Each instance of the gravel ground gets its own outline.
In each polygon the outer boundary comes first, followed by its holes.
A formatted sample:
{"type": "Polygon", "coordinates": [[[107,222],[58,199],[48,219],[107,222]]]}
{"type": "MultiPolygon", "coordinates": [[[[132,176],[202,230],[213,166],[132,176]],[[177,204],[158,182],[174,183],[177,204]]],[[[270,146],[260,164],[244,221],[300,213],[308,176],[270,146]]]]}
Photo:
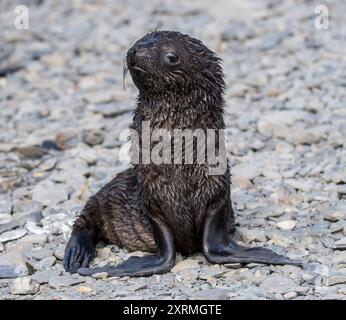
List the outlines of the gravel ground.
{"type": "MultiPolygon", "coordinates": [[[[29,6],[29,30],[15,30],[14,1],[1,0],[0,45],[0,299],[346,299],[346,291],[346,46],[345,1],[325,1],[330,11],[329,30],[318,30],[314,24],[316,2],[271,0],[203,1],[105,1],[20,1],[29,6]],[[263,244],[279,252],[307,262],[305,267],[248,265],[209,265],[201,255],[186,257],[179,256],[178,263],[170,273],[144,278],[124,278],[82,277],[65,273],[61,261],[74,218],[88,198],[127,165],[120,160],[119,132],[129,125],[137,91],[128,77],[125,91],[123,86],[122,65],[127,48],[139,37],[155,28],[180,30],[202,40],[222,57],[228,85],[226,116],[229,156],[232,162],[233,198],[237,215],[238,239],[251,245],[263,244]]],[[[114,246],[100,245],[93,265],[100,265],[125,259],[131,254],[114,246]]]]}

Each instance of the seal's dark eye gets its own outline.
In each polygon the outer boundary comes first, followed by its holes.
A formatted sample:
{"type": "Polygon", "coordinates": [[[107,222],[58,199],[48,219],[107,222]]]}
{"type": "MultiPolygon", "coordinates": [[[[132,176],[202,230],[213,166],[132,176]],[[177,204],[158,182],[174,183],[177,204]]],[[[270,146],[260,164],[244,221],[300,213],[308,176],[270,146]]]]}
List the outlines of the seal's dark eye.
{"type": "Polygon", "coordinates": [[[176,64],[179,60],[179,58],[175,53],[171,52],[167,52],[164,54],[165,60],[166,62],[170,64],[176,64]]]}

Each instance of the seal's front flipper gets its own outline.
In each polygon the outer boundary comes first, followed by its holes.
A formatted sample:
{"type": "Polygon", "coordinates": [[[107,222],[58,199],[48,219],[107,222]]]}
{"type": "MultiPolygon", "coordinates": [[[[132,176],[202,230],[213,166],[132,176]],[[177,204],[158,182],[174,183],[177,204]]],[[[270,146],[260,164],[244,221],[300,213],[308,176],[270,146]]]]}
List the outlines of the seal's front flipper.
{"type": "Polygon", "coordinates": [[[65,270],[71,273],[76,273],[79,268],[88,266],[90,261],[91,260],[95,250],[96,241],[95,237],[94,232],[84,231],[79,232],[73,232],[65,250],[65,253],[63,262],[65,270]]]}
{"type": "Polygon", "coordinates": [[[175,260],[175,251],[173,234],[169,227],[161,221],[153,221],[154,232],[157,245],[159,249],[159,254],[151,255],[140,257],[130,257],[128,260],[121,264],[116,266],[109,266],[93,268],[82,268],[78,269],[78,273],[85,276],[103,272],[108,273],[108,276],[148,276],[168,272],[173,267],[175,260]]]}
{"type": "Polygon", "coordinates": [[[292,265],[301,266],[302,263],[280,255],[268,249],[261,247],[253,247],[253,248],[242,246],[233,241],[228,233],[226,220],[230,209],[230,204],[225,204],[219,209],[209,213],[206,218],[204,227],[203,240],[203,252],[207,260],[212,263],[222,264],[227,263],[255,263],[279,265],[292,265]]]}

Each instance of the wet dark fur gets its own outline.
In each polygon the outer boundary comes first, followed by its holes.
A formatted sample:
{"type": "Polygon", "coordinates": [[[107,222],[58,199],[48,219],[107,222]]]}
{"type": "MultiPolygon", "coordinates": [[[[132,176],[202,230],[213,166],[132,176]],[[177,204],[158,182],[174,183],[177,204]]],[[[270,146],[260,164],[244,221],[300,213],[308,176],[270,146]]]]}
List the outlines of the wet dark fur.
{"type": "MultiPolygon", "coordinates": [[[[138,164],[120,174],[90,199],[74,226],[74,230],[97,228],[97,233],[103,240],[131,250],[154,251],[156,247],[149,219],[148,212],[167,221],[174,231],[177,250],[186,254],[190,254],[201,250],[202,226],[206,209],[217,197],[230,195],[230,177],[228,169],[223,176],[208,176],[208,165],[176,165],[172,164],[154,165],[146,165],[138,164]]],[[[146,57],[138,64],[151,72],[144,83],[137,79],[137,74],[130,71],[135,83],[140,89],[137,105],[131,127],[141,135],[142,121],[151,121],[151,129],[163,128],[168,129],[221,129],[225,127],[223,117],[223,91],[225,86],[219,58],[198,40],[176,32],[157,32],[147,36],[154,42],[160,40],[157,44],[159,50],[172,47],[183,57],[181,68],[170,70],[158,59],[146,57]]],[[[127,68],[131,68],[132,60],[131,51],[144,40],[139,40],[129,51],[126,62],[127,68]]],[[[229,217],[230,229],[233,224],[233,214],[229,217]]]]}
{"type": "MultiPolygon", "coordinates": [[[[154,252],[158,251],[156,237],[153,232],[152,221],[161,221],[171,229],[174,237],[175,250],[187,254],[202,251],[203,231],[207,213],[212,216],[215,212],[220,211],[220,228],[223,224],[229,233],[234,230],[234,216],[231,205],[230,192],[230,174],[228,168],[223,175],[209,175],[208,164],[202,165],[197,163],[180,165],[168,164],[157,165],[140,163],[121,173],[89,200],[73,227],[73,234],[86,235],[89,247],[79,255],[75,269],[69,257],[65,258],[65,269],[72,271],[88,265],[92,252],[90,248],[100,239],[128,249],[154,252]]],[[[126,68],[130,71],[133,81],[140,91],[131,127],[141,133],[142,121],[150,121],[151,128],[180,129],[224,129],[223,110],[224,105],[223,94],[225,86],[219,58],[198,40],[177,32],[160,31],[152,33],[139,40],[129,49],[126,60],[126,68]],[[179,57],[179,64],[171,65],[165,62],[163,52],[176,52],[179,57]]],[[[82,250],[86,245],[79,245],[79,240],[67,246],[82,250]]],[[[226,251],[220,247],[215,251],[226,251]]]]}

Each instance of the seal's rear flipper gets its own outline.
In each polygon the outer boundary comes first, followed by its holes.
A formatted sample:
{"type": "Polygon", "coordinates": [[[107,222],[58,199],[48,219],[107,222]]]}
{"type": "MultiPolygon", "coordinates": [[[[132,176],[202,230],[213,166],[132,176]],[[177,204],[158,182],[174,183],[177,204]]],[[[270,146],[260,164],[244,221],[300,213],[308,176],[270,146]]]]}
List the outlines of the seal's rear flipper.
{"type": "Polygon", "coordinates": [[[204,225],[203,244],[203,251],[204,255],[209,262],[221,264],[226,263],[256,263],[278,265],[290,265],[303,266],[302,262],[290,259],[280,255],[268,249],[261,247],[248,247],[242,246],[233,241],[230,236],[226,226],[227,226],[226,220],[230,210],[229,203],[221,204],[219,208],[209,212],[204,225]]]}
{"type": "Polygon", "coordinates": [[[227,245],[219,245],[216,249],[205,252],[205,256],[208,261],[212,263],[224,264],[225,263],[256,263],[278,265],[289,265],[302,266],[303,264],[302,262],[290,259],[288,257],[282,256],[278,254],[271,250],[261,247],[245,247],[238,244],[230,239],[227,245]]]}
{"type": "Polygon", "coordinates": [[[172,232],[168,226],[161,221],[152,221],[153,223],[155,237],[159,250],[158,254],[139,257],[130,257],[128,260],[121,264],[116,266],[109,266],[93,268],[81,268],[76,271],[80,274],[86,276],[92,275],[98,273],[104,272],[108,273],[108,276],[148,276],[168,272],[173,266],[175,262],[175,255],[174,240],[172,232]]]}

